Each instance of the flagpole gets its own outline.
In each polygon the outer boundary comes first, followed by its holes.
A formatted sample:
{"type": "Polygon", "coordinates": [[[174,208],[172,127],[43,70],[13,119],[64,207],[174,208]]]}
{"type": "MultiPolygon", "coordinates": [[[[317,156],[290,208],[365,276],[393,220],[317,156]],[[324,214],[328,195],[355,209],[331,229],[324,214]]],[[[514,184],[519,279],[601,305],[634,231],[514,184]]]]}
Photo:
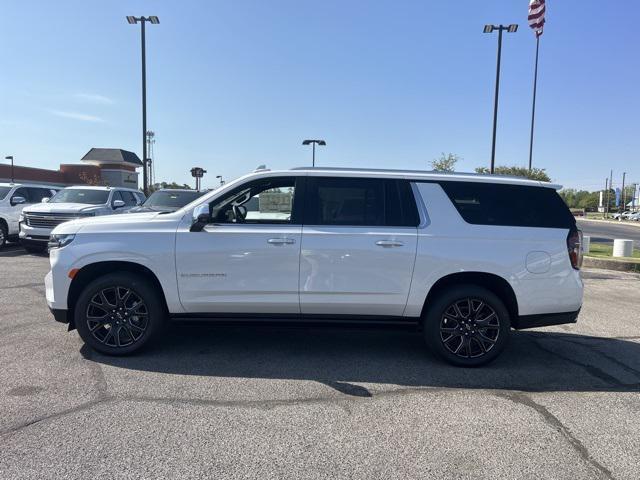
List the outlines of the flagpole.
{"type": "Polygon", "coordinates": [[[531,172],[532,166],[532,155],[533,145],[534,131],[535,115],[536,101],[537,83],[538,67],[539,45],[539,41],[540,35],[536,35],[536,47],[535,64],[534,75],[533,94],[532,109],[531,122],[530,137],[529,160],[529,169],[531,172]]]}

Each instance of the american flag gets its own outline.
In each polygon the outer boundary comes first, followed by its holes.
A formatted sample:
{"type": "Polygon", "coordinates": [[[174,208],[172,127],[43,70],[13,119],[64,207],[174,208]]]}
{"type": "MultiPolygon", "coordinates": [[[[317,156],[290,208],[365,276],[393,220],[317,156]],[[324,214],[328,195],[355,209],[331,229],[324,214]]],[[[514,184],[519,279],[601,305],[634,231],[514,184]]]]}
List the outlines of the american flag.
{"type": "Polygon", "coordinates": [[[528,21],[529,25],[534,31],[537,37],[542,36],[545,19],[545,0],[530,0],[529,7],[528,21]]]}

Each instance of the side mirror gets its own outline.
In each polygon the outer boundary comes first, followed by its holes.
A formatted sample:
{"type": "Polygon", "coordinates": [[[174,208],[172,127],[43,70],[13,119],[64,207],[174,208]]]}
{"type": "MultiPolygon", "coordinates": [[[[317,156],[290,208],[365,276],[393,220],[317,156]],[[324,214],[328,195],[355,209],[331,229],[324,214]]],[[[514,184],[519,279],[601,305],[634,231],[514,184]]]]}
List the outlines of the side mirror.
{"type": "Polygon", "coordinates": [[[12,206],[13,206],[26,203],[26,199],[24,197],[20,196],[15,196],[11,198],[10,202],[12,206]]]}
{"type": "Polygon", "coordinates": [[[125,206],[125,202],[122,200],[117,199],[113,201],[113,208],[116,209],[121,208],[125,206]]]}
{"type": "Polygon", "coordinates": [[[190,228],[190,232],[198,232],[203,230],[205,225],[211,222],[211,217],[208,204],[200,205],[193,210],[192,219],[192,224],[190,228]]]}
{"type": "Polygon", "coordinates": [[[41,203],[47,203],[51,200],[50,199],[49,197],[45,197],[41,199],[41,203]]]}

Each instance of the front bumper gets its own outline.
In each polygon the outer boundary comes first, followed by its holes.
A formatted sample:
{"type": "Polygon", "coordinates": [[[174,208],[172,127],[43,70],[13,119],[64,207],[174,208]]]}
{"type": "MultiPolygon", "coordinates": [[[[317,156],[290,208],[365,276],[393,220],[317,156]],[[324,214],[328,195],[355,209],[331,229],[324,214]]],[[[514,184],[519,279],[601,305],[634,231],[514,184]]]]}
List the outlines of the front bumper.
{"type": "Polygon", "coordinates": [[[22,221],[19,225],[19,239],[20,243],[29,245],[46,246],[49,240],[52,229],[31,227],[27,225],[22,221]]]}
{"type": "Polygon", "coordinates": [[[68,314],[68,310],[56,309],[49,307],[50,310],[55,320],[56,321],[62,323],[68,324],[69,322],[68,314]]]}
{"type": "Polygon", "coordinates": [[[519,317],[513,327],[517,330],[557,325],[572,323],[576,323],[580,310],[579,308],[577,311],[569,312],[547,314],[525,315],[519,317]]]}

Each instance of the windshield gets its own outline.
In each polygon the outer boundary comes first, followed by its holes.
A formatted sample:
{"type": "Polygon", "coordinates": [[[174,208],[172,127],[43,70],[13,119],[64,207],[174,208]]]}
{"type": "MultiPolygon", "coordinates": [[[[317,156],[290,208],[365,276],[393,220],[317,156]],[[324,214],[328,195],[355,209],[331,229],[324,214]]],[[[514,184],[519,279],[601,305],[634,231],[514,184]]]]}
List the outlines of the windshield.
{"type": "Polygon", "coordinates": [[[108,203],[107,202],[109,195],[109,191],[86,189],[63,189],[57,193],[54,197],[52,197],[49,203],[79,203],[96,205],[108,203]]]}
{"type": "Polygon", "coordinates": [[[0,187],[0,200],[4,199],[5,197],[11,189],[11,187],[0,187]]]}
{"type": "Polygon", "coordinates": [[[178,209],[191,202],[205,193],[196,191],[189,192],[177,191],[174,192],[170,191],[157,191],[150,196],[143,204],[144,207],[158,208],[159,207],[168,207],[178,209]]]}

